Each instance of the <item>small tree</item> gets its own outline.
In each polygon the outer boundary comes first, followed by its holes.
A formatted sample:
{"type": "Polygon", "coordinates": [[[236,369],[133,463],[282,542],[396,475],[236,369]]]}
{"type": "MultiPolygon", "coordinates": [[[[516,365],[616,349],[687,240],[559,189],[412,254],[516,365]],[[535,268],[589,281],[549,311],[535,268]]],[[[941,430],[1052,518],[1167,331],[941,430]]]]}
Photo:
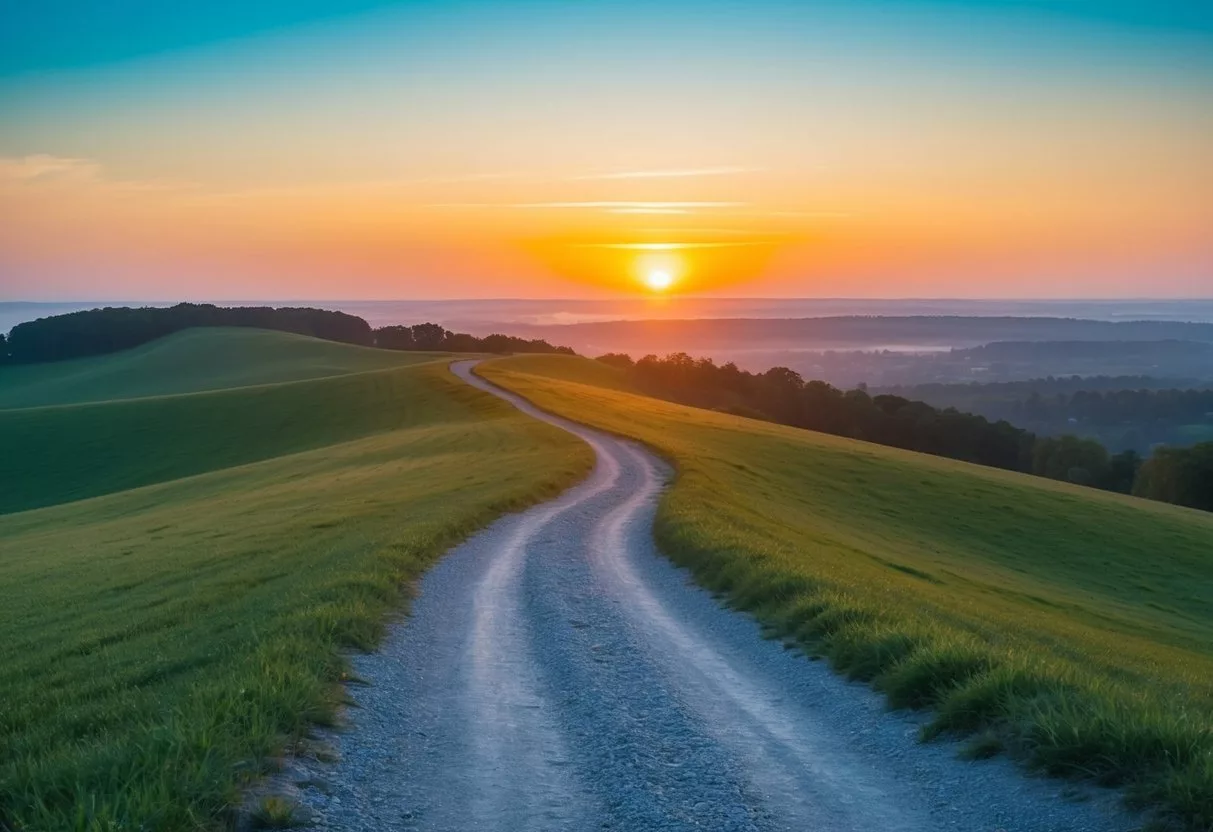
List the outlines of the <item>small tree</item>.
{"type": "Polygon", "coordinates": [[[412,334],[416,349],[434,351],[443,349],[448,332],[439,325],[428,322],[412,326],[412,334]]]}
{"type": "Polygon", "coordinates": [[[634,366],[634,362],[630,355],[622,353],[607,353],[600,356],[595,360],[610,366],[626,370],[630,369],[634,366]]]}
{"type": "Polygon", "coordinates": [[[1213,512],[1213,442],[1198,444],[1189,448],[1162,447],[1157,449],[1151,457],[1141,467],[1132,492],[1136,495],[1213,512]]]}
{"type": "Polygon", "coordinates": [[[417,348],[413,336],[412,328],[407,326],[388,326],[374,330],[374,346],[384,349],[403,350],[412,350],[417,348]]]}

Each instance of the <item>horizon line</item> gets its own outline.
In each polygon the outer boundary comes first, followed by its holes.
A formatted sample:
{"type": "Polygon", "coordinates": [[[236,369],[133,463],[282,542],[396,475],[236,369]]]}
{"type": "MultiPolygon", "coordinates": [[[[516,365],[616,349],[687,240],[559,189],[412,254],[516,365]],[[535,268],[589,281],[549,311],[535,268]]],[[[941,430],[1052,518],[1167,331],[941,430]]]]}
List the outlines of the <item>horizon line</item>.
{"type": "Polygon", "coordinates": [[[948,296],[928,297],[872,297],[780,295],[727,296],[666,294],[658,297],[650,294],[637,293],[612,297],[575,297],[563,296],[541,297],[457,297],[435,298],[381,297],[371,298],[329,297],[308,297],[190,298],[93,298],[37,300],[19,299],[0,299],[0,304],[54,305],[95,303],[104,304],[173,304],[188,303],[201,304],[274,302],[281,303],[317,302],[332,303],[454,303],[465,302],[482,303],[559,302],[582,303],[607,303],[630,300],[644,300],[665,303],[680,301],[793,301],[879,303],[954,302],[971,303],[1082,303],[1213,302],[1213,294],[1205,296],[1104,296],[1082,297],[971,297],[948,296]]]}

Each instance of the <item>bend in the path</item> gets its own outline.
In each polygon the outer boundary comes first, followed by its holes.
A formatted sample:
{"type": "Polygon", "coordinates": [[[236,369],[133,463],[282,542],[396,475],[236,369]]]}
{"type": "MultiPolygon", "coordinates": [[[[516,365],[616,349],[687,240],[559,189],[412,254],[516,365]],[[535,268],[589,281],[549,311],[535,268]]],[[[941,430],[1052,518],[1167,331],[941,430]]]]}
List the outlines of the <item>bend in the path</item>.
{"type": "Polygon", "coordinates": [[[598,458],[590,478],[556,499],[500,520],[449,553],[424,578],[410,618],[394,630],[380,653],[356,659],[355,671],[374,684],[356,690],[355,730],[337,740],[344,756],[332,795],[314,798],[330,828],[352,831],[415,830],[434,832],[609,829],[616,830],[767,832],[794,830],[937,832],[955,829],[1014,832],[1120,832],[1131,826],[1105,803],[1073,804],[1057,800],[1057,785],[1023,778],[1004,760],[977,764],[956,761],[953,747],[916,744],[914,719],[886,712],[877,695],[761,638],[754,620],[725,610],[655,549],[651,526],[669,469],[641,447],[551,414],[473,374],[474,362],[457,362],[451,369],[463,380],[589,442],[598,458]]]}
{"type": "MultiPolygon", "coordinates": [[[[453,368],[469,383],[506,400],[527,414],[579,436],[593,447],[599,461],[631,476],[628,494],[593,521],[584,548],[597,584],[615,602],[672,694],[696,715],[699,729],[724,749],[749,782],[740,791],[764,796],[765,807],[749,807],[750,818],[769,817],[780,828],[921,830],[951,828],[963,817],[976,828],[1038,830],[1127,829],[1132,824],[1109,806],[1106,794],[1095,812],[1050,800],[1017,812],[1025,793],[1048,794],[1053,790],[1037,781],[1025,781],[1004,759],[992,764],[971,764],[941,756],[941,747],[914,746],[934,764],[932,772],[904,757],[893,766],[854,742],[855,723],[830,711],[857,712],[893,731],[906,720],[875,712],[872,692],[848,684],[759,638],[751,621],[731,628],[740,638],[720,638],[717,621],[738,625],[745,618],[717,608],[694,621],[685,616],[687,589],[674,587],[668,576],[677,571],[656,552],[651,532],[659,495],[668,478],[668,467],[642,447],[542,410],[527,400],[474,374],[472,361],[453,368]],[[964,808],[923,792],[926,781],[955,775],[969,786],[974,799],[964,808]],[[823,688],[828,695],[853,698],[850,702],[818,702],[823,688]],[[805,687],[800,677],[816,677],[821,683],[805,687]],[[989,778],[982,768],[1000,770],[989,778]],[[653,580],[661,572],[668,580],[653,580]]],[[[902,728],[899,744],[904,746],[909,732],[902,728]]]]}

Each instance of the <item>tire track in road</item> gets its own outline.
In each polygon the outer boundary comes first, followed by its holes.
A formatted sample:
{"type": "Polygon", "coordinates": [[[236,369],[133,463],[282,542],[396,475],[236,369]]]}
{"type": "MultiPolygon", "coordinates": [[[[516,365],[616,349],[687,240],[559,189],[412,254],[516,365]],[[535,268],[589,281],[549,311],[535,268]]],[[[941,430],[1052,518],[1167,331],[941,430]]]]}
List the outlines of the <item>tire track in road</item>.
{"type": "Polygon", "coordinates": [[[746,770],[792,828],[914,830],[923,828],[921,822],[888,799],[892,796],[868,780],[864,769],[838,754],[824,754],[803,722],[790,712],[784,692],[765,686],[683,622],[652,592],[630,563],[638,548],[630,538],[644,537],[651,528],[656,498],[663,485],[646,453],[627,447],[630,462],[642,473],[642,486],[595,525],[590,551],[593,564],[613,593],[624,601],[637,629],[650,633],[649,648],[660,657],[666,673],[677,681],[682,697],[693,704],[710,732],[738,758],[746,761],[746,770]]]}

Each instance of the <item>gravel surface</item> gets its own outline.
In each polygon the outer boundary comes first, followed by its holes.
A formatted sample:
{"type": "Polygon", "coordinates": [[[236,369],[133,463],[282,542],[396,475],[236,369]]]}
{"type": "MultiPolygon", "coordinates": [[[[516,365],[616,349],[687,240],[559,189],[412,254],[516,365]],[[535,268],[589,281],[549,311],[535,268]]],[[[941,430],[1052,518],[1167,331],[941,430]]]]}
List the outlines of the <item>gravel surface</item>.
{"type": "Polygon", "coordinates": [[[394,627],[380,652],[355,658],[355,672],[370,684],[351,688],[350,729],[333,736],[338,762],[295,761],[293,772],[314,827],[344,830],[467,832],[471,830],[761,830],[1035,832],[1119,832],[1137,827],[1112,794],[1024,776],[1005,759],[963,763],[954,743],[919,744],[916,738],[922,716],[890,713],[867,687],[843,681],[821,663],[762,638],[752,619],[726,610],[656,551],[650,535],[657,499],[670,473],[663,463],[639,447],[551,416],[472,375],[470,361],[452,367],[467,382],[505,398],[529,414],[575,433],[594,447],[598,463],[590,478],[553,501],[501,520],[451,552],[423,578],[409,618],[394,627]]]}

